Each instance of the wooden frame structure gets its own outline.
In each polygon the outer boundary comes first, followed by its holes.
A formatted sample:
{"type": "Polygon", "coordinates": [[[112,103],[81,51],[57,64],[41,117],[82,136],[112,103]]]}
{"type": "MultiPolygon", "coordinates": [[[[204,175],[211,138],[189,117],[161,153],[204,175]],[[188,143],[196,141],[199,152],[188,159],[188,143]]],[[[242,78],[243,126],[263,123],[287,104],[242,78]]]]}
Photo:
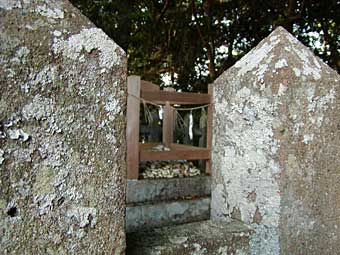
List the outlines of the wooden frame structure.
{"type": "Polygon", "coordinates": [[[212,135],[212,96],[213,90],[211,85],[209,85],[208,94],[190,93],[175,92],[171,87],[160,91],[160,87],[150,82],[141,80],[139,76],[128,76],[128,83],[127,118],[127,179],[138,179],[139,175],[139,162],[153,160],[206,160],[206,172],[211,173],[211,157],[212,135]],[[174,104],[183,105],[208,104],[207,139],[207,147],[205,148],[173,143],[174,104]],[[164,105],[163,112],[163,145],[171,149],[168,151],[153,151],[150,149],[159,144],[151,143],[143,144],[139,142],[139,119],[141,99],[160,105],[164,105]]]}

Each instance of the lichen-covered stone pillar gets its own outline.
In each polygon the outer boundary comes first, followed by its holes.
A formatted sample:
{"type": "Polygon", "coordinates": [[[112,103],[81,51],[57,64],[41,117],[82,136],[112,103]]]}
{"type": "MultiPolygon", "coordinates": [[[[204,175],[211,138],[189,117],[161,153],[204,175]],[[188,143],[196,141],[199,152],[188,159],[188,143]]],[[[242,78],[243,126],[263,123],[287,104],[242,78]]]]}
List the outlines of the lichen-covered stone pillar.
{"type": "Polygon", "coordinates": [[[41,1],[28,0],[6,1],[0,0],[0,7],[0,254],[124,254],[125,244],[124,216],[125,206],[125,158],[126,150],[125,131],[126,77],[127,70],[125,53],[107,36],[84,17],[68,1],[56,0],[41,1]]]}
{"type": "Polygon", "coordinates": [[[325,64],[283,28],[277,28],[273,33],[217,79],[214,85],[214,112],[213,159],[212,219],[237,219],[252,225],[256,231],[251,240],[251,254],[336,254],[340,249],[340,190],[339,186],[340,176],[340,76],[325,64]]]}

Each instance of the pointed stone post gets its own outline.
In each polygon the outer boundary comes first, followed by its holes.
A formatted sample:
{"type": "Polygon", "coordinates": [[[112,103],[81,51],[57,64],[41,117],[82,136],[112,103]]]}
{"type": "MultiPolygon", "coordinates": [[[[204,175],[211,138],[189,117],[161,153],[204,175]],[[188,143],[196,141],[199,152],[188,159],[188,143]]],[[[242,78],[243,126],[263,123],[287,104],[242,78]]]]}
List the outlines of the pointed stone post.
{"type": "Polygon", "coordinates": [[[251,238],[251,254],[336,254],[340,249],[340,191],[339,187],[340,173],[340,100],[340,76],[324,63],[283,28],[279,27],[232,67],[220,76],[214,84],[213,163],[212,219],[240,220],[252,226],[257,231],[251,238]]]}
{"type": "Polygon", "coordinates": [[[124,222],[125,212],[126,138],[125,132],[127,63],[124,51],[101,30],[94,25],[66,0],[35,1],[1,0],[0,5],[1,26],[0,31],[0,186],[0,254],[125,254],[125,229],[124,222]]]}

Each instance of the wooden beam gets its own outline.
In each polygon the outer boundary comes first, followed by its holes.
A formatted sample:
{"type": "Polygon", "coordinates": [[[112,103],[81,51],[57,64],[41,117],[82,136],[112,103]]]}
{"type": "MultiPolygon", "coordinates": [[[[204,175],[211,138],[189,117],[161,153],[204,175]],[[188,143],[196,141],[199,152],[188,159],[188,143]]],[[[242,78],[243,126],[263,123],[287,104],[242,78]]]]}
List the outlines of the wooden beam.
{"type": "Polygon", "coordinates": [[[161,88],[157,85],[151,82],[143,80],[141,80],[141,91],[159,91],[160,89],[161,88]]]}
{"type": "MultiPolygon", "coordinates": [[[[207,148],[195,146],[191,145],[183,144],[172,143],[168,148],[169,148],[172,150],[180,151],[187,150],[193,151],[196,150],[203,150],[201,149],[207,150],[207,148]]],[[[152,151],[152,149],[160,145],[162,145],[162,143],[139,143],[140,152],[141,151],[152,151]]]]}
{"type": "Polygon", "coordinates": [[[209,94],[189,93],[176,92],[160,90],[158,91],[141,91],[141,98],[145,100],[153,102],[157,104],[164,104],[167,102],[172,105],[175,104],[209,104],[211,101],[211,97],[209,94]]]}
{"type": "MultiPolygon", "coordinates": [[[[211,102],[208,107],[207,114],[207,141],[207,147],[211,153],[212,147],[213,126],[213,84],[209,84],[208,87],[208,93],[211,97],[211,102]]],[[[206,164],[205,169],[206,173],[211,174],[212,163],[211,160],[211,154],[208,160],[206,160],[206,164]]]]}
{"type": "Polygon", "coordinates": [[[170,147],[173,150],[179,151],[188,150],[193,151],[198,150],[198,151],[203,149],[206,150],[207,148],[195,146],[191,145],[181,144],[172,143],[170,147]]]}
{"type": "Polygon", "coordinates": [[[169,151],[152,151],[149,147],[149,146],[142,144],[140,144],[140,160],[142,161],[153,160],[189,160],[210,159],[211,154],[209,149],[205,148],[196,147],[192,146],[182,145],[179,146],[175,144],[170,145],[171,150],[169,151]],[[150,149],[145,149],[148,148],[150,149]]]}
{"type": "Polygon", "coordinates": [[[126,133],[127,137],[127,179],[138,179],[139,175],[139,125],[140,103],[140,91],[141,81],[139,76],[128,76],[128,82],[127,117],[127,125],[126,129],[127,129],[126,133]]]}
{"type": "Polygon", "coordinates": [[[139,143],[140,152],[141,150],[146,151],[148,151],[153,150],[151,149],[157,146],[162,145],[162,143],[139,143]]]}

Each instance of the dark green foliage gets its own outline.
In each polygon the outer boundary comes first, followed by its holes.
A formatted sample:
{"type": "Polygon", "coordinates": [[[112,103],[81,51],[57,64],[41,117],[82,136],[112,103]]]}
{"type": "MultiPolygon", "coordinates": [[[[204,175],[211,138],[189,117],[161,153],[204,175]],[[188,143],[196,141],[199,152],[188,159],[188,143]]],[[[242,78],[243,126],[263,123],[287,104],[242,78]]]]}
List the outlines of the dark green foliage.
{"type": "Polygon", "coordinates": [[[139,74],[145,79],[158,83],[162,83],[162,75],[167,74],[175,87],[185,90],[200,91],[206,91],[206,84],[210,83],[265,37],[278,26],[283,26],[317,54],[326,62],[339,72],[340,68],[339,50],[340,46],[340,0],[323,1],[315,0],[288,0],[284,1],[270,0],[148,0],[144,1],[132,0],[128,1],[108,0],[72,0],[70,1],[119,44],[128,53],[130,74],[139,74]],[[218,51],[224,46],[224,52],[218,51]]]}

